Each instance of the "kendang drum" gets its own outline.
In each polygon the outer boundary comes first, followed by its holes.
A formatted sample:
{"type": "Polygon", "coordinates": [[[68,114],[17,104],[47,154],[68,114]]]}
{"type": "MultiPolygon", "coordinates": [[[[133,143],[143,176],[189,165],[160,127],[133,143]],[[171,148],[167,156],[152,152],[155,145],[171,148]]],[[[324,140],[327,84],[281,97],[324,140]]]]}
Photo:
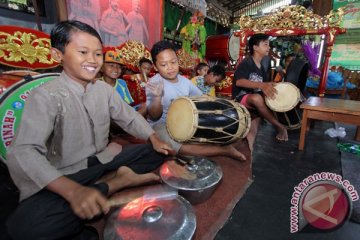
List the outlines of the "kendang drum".
{"type": "Polygon", "coordinates": [[[280,123],[281,123],[289,129],[298,129],[301,125],[301,116],[300,111],[297,107],[300,101],[301,97],[300,91],[294,84],[287,82],[276,83],[275,89],[278,91],[274,99],[271,99],[265,96],[265,101],[267,105],[270,109],[274,111],[274,115],[280,123]]]}
{"type": "Polygon", "coordinates": [[[301,127],[301,112],[299,108],[297,107],[296,107],[291,110],[286,112],[273,112],[276,119],[286,127],[287,129],[292,130],[297,129],[301,127]]]}
{"type": "Polygon", "coordinates": [[[212,195],[222,178],[223,174],[221,167],[215,162],[202,157],[196,157],[176,156],[174,160],[168,160],[160,167],[160,175],[163,182],[169,185],[169,186],[178,190],[180,195],[186,198],[190,203],[195,204],[201,203],[207,200],[212,195]]]}
{"type": "Polygon", "coordinates": [[[209,36],[206,40],[206,51],[205,58],[208,60],[225,60],[227,63],[229,60],[233,61],[237,61],[239,57],[240,43],[240,39],[234,35],[234,33],[233,32],[230,36],[228,35],[221,35],[209,36]]]}
{"type": "MultiPolygon", "coordinates": [[[[137,198],[125,204],[121,204],[118,208],[111,212],[106,220],[104,231],[104,240],[151,240],[155,239],[168,240],[190,240],[195,232],[196,226],[196,219],[194,211],[190,203],[181,196],[171,194],[158,192],[155,186],[155,194],[149,194],[155,196],[151,198],[144,196],[137,198]]],[[[153,191],[151,186],[149,191],[153,191]]]]}
{"type": "Polygon", "coordinates": [[[41,74],[33,76],[29,76],[24,79],[19,81],[11,86],[0,96],[0,114],[1,118],[0,147],[0,159],[6,163],[6,156],[7,150],[11,143],[15,135],[16,130],[21,120],[23,110],[26,100],[33,89],[43,84],[48,81],[52,80],[56,77],[60,75],[59,73],[52,73],[48,74],[41,74]]]}
{"type": "Polygon", "coordinates": [[[166,125],[169,134],[175,141],[182,142],[205,143],[214,143],[225,144],[233,142],[246,136],[249,132],[251,121],[250,115],[247,109],[239,103],[229,100],[218,98],[213,98],[208,96],[192,97],[181,97],[174,100],[169,107],[166,125]]]}

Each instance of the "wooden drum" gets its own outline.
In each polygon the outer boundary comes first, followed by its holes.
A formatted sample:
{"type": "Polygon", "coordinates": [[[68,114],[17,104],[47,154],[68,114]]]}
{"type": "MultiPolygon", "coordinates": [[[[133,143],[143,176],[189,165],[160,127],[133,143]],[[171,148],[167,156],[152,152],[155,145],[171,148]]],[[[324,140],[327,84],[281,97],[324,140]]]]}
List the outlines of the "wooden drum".
{"type": "Polygon", "coordinates": [[[206,96],[192,98],[186,97],[181,97],[173,101],[169,107],[166,124],[169,134],[175,141],[182,142],[207,143],[213,143],[228,144],[246,136],[249,131],[251,122],[250,114],[245,107],[238,103],[233,101],[219,98],[213,98],[206,96]]]}
{"type": "Polygon", "coordinates": [[[267,105],[273,112],[278,121],[284,125],[288,129],[298,129],[301,125],[301,116],[300,109],[297,107],[300,101],[301,97],[299,89],[293,84],[288,82],[276,83],[275,90],[276,88],[277,92],[275,99],[265,98],[265,101],[267,105]]]}
{"type": "Polygon", "coordinates": [[[229,35],[221,35],[209,36],[206,40],[206,54],[205,56],[207,60],[225,60],[227,63],[229,60],[233,61],[237,61],[239,57],[240,43],[240,39],[233,34],[229,35]]]}

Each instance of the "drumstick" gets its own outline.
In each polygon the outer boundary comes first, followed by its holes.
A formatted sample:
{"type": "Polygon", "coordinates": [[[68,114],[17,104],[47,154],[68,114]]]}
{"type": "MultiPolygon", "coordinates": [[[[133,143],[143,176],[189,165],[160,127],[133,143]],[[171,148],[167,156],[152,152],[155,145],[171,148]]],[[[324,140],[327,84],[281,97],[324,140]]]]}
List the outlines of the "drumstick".
{"type": "Polygon", "coordinates": [[[156,185],[158,186],[153,186],[149,187],[144,190],[142,187],[142,189],[132,190],[121,193],[121,195],[115,196],[112,198],[108,200],[108,206],[111,207],[117,207],[131,202],[135,200],[135,199],[142,198],[143,201],[156,200],[170,200],[174,199],[178,196],[178,192],[177,189],[175,189],[167,185],[156,185]]]}
{"type": "Polygon", "coordinates": [[[131,202],[136,199],[142,196],[142,194],[138,193],[140,194],[135,194],[131,196],[121,197],[120,197],[109,199],[107,203],[109,207],[117,207],[127,203],[131,202]]]}

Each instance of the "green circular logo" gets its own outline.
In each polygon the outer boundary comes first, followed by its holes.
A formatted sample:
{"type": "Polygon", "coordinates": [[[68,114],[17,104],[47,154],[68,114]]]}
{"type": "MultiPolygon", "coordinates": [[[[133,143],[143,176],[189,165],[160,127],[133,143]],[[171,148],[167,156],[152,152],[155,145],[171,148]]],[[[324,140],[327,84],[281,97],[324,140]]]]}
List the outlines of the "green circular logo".
{"type": "Polygon", "coordinates": [[[26,100],[33,89],[53,79],[60,75],[57,73],[52,73],[50,74],[40,74],[32,77],[31,80],[23,80],[17,83],[12,86],[0,96],[0,157],[5,163],[7,150],[11,143],[15,135],[16,130],[21,120],[23,110],[26,100]]]}

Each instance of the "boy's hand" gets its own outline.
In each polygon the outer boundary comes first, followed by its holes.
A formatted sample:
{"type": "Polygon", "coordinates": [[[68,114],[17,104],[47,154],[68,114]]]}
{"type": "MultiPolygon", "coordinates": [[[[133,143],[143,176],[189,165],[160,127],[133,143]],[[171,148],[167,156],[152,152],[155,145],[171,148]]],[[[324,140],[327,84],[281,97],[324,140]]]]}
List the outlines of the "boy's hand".
{"type": "Polygon", "coordinates": [[[72,209],[77,216],[83,219],[91,219],[96,216],[103,213],[106,214],[109,210],[109,206],[107,200],[98,190],[88,187],[80,186],[77,191],[72,194],[72,197],[68,200],[72,209]]]}
{"type": "Polygon", "coordinates": [[[46,187],[48,190],[53,192],[63,197],[70,205],[74,213],[79,217],[83,219],[90,219],[99,214],[104,213],[104,214],[108,213],[110,207],[108,203],[106,198],[97,190],[93,188],[86,187],[64,176],[60,176],[60,177],[56,179],[49,183],[46,187]]]}
{"type": "Polygon", "coordinates": [[[149,89],[151,94],[155,97],[159,97],[163,96],[164,85],[162,80],[154,82],[152,82],[149,81],[147,84],[147,88],[149,89]]]}
{"type": "Polygon", "coordinates": [[[154,150],[160,153],[167,155],[172,154],[170,155],[174,155],[176,154],[174,150],[165,142],[164,142],[158,138],[158,137],[155,133],[151,135],[150,138],[149,138],[153,146],[154,150]]]}
{"type": "Polygon", "coordinates": [[[270,98],[271,99],[275,99],[277,92],[278,91],[274,88],[276,85],[276,83],[272,82],[265,82],[267,83],[262,83],[261,89],[265,95],[265,96],[270,98]]]}

